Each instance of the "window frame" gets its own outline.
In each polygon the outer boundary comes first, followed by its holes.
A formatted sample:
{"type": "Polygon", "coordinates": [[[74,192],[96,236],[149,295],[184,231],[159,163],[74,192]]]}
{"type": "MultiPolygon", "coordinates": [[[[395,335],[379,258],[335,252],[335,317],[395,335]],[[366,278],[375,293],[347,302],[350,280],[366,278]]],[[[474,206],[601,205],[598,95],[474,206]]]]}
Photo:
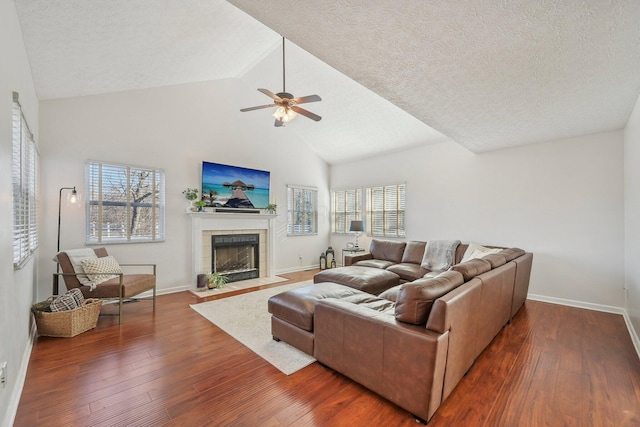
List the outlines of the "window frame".
{"type": "Polygon", "coordinates": [[[166,238],[165,227],[166,216],[165,195],[165,173],[163,169],[159,168],[93,160],[87,160],[86,165],[86,207],[85,241],[86,245],[97,245],[164,242],[166,238]],[[132,200],[132,173],[147,173],[151,178],[150,186],[157,189],[152,195],[152,200],[148,202],[142,200],[138,201],[132,200]],[[126,219],[115,223],[120,229],[121,236],[104,236],[105,219],[105,207],[121,207],[125,209],[126,219]],[[147,220],[147,227],[152,231],[146,234],[136,235],[132,228],[137,228],[132,223],[138,216],[138,208],[146,208],[151,207],[151,219],[147,220]],[[121,200],[114,199],[104,200],[104,181],[117,175],[122,173],[122,181],[114,185],[114,191],[120,191],[121,200]],[[92,209],[97,206],[97,219],[94,219],[92,209]],[[111,169],[109,175],[105,175],[105,168],[111,169]],[[115,190],[116,185],[121,187],[115,190]],[[97,172],[92,168],[98,168],[97,172]]]}
{"type": "Polygon", "coordinates": [[[353,233],[349,231],[351,221],[358,220],[362,220],[364,205],[364,193],[363,188],[347,188],[343,189],[335,189],[331,190],[331,233],[338,235],[348,235],[353,233]],[[339,203],[344,203],[344,209],[338,210],[337,207],[339,203]]]}
{"type": "MultiPolygon", "coordinates": [[[[287,236],[292,237],[318,235],[318,188],[298,185],[287,185],[287,236]],[[294,194],[297,190],[310,195],[308,202],[312,204],[311,209],[305,209],[292,205],[295,203],[294,194]],[[305,218],[309,218],[311,222],[309,230],[305,230],[305,218]],[[302,221],[299,223],[293,223],[294,215],[295,217],[298,212],[302,221]],[[298,226],[299,232],[295,231],[298,226]]],[[[303,196],[306,200],[308,198],[303,196]]]]}
{"type": "Polygon", "coordinates": [[[366,209],[365,220],[367,235],[373,237],[398,238],[402,238],[406,237],[405,215],[406,213],[406,183],[400,183],[365,187],[366,197],[366,209]],[[372,191],[381,189],[382,193],[382,210],[378,209],[374,210],[372,206],[373,201],[372,191]],[[377,232],[378,226],[373,224],[378,221],[382,221],[383,232],[377,232]],[[389,222],[395,222],[395,227],[387,227],[389,222]],[[395,197],[388,192],[392,192],[395,188],[395,197]],[[388,205],[396,205],[395,210],[388,205]],[[395,221],[392,220],[395,215],[395,221]],[[382,218],[378,217],[382,214],[382,218]]]}
{"type": "Polygon", "coordinates": [[[12,119],[12,184],[13,196],[12,257],[14,269],[18,270],[24,267],[31,258],[39,246],[38,210],[39,188],[39,153],[38,148],[19,101],[19,96],[18,92],[13,92],[12,119]]]}

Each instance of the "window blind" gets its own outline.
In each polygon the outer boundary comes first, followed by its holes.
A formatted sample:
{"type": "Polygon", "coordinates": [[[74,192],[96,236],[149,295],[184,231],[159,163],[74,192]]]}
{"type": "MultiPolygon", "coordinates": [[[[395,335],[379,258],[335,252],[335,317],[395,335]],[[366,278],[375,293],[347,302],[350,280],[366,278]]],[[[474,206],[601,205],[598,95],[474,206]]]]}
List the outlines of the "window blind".
{"type": "Polygon", "coordinates": [[[87,243],[112,243],[160,241],[164,239],[164,173],[161,169],[104,163],[90,160],[87,164],[87,193],[88,197],[86,238],[87,243]]]}
{"type": "Polygon", "coordinates": [[[395,185],[391,185],[372,187],[366,188],[367,196],[367,229],[372,236],[379,237],[405,237],[405,184],[399,184],[395,185]]]}
{"type": "Polygon", "coordinates": [[[361,219],[362,205],[362,189],[345,189],[341,190],[333,190],[331,194],[332,210],[332,232],[334,233],[343,234],[348,233],[351,221],[361,219]]]}
{"type": "Polygon", "coordinates": [[[288,207],[287,218],[287,232],[288,236],[296,236],[317,234],[317,220],[318,216],[317,207],[317,189],[313,188],[288,185],[287,188],[287,203],[288,207]]]}
{"type": "Polygon", "coordinates": [[[39,154],[32,134],[18,100],[18,94],[14,91],[13,96],[12,121],[12,176],[13,198],[13,260],[14,268],[21,268],[28,260],[38,247],[37,207],[38,191],[39,154]]]}

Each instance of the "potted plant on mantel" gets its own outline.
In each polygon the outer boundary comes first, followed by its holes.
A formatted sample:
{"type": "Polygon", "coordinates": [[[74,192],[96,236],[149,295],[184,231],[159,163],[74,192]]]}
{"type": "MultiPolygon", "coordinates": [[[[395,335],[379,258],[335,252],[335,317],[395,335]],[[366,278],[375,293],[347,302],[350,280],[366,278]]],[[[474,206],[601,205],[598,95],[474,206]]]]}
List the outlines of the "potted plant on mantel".
{"type": "Polygon", "coordinates": [[[208,274],[207,273],[208,284],[208,288],[211,289],[217,288],[221,288],[228,282],[229,278],[226,276],[217,272],[213,272],[208,274]]]}
{"type": "Polygon", "coordinates": [[[194,206],[194,201],[198,199],[198,196],[199,190],[195,188],[188,188],[181,192],[184,194],[186,199],[190,201],[190,204],[188,208],[189,211],[194,212],[198,211],[198,207],[194,206]]]}

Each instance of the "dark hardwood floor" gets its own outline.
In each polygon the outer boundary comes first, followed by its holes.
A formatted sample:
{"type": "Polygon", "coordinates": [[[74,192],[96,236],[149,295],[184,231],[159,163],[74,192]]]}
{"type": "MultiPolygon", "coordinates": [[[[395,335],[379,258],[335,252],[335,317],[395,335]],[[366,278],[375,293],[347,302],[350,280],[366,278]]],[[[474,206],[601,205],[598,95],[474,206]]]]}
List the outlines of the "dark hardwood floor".
{"type": "MultiPolygon", "coordinates": [[[[290,376],[285,375],[202,317],[188,306],[197,300],[190,292],[158,296],[155,316],[148,301],[125,304],[124,324],[118,326],[117,317],[101,316],[95,329],[71,338],[39,338],[34,346],[14,426],[416,426],[411,415],[339,374],[316,363],[290,376]]],[[[640,362],[621,316],[532,301],[528,301],[515,319],[492,342],[430,422],[428,426],[640,426],[640,362]]],[[[313,272],[291,275],[292,281],[308,279],[313,272]]]]}

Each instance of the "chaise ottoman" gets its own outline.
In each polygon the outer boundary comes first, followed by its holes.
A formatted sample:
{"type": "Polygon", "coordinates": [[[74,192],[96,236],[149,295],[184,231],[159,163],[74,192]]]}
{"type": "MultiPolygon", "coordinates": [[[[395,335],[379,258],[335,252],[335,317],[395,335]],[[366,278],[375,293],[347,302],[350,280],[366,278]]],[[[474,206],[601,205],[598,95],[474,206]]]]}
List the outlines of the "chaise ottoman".
{"type": "Polygon", "coordinates": [[[277,341],[281,340],[312,356],[314,351],[314,336],[313,332],[314,326],[313,322],[315,306],[318,301],[327,298],[342,298],[361,293],[356,289],[333,283],[319,283],[308,286],[289,290],[273,296],[268,301],[268,311],[272,314],[271,321],[271,329],[273,338],[277,341]]]}
{"type": "Polygon", "coordinates": [[[314,283],[329,282],[337,283],[369,293],[377,296],[384,291],[400,284],[398,275],[390,271],[374,267],[355,265],[324,270],[314,275],[314,283]]]}

